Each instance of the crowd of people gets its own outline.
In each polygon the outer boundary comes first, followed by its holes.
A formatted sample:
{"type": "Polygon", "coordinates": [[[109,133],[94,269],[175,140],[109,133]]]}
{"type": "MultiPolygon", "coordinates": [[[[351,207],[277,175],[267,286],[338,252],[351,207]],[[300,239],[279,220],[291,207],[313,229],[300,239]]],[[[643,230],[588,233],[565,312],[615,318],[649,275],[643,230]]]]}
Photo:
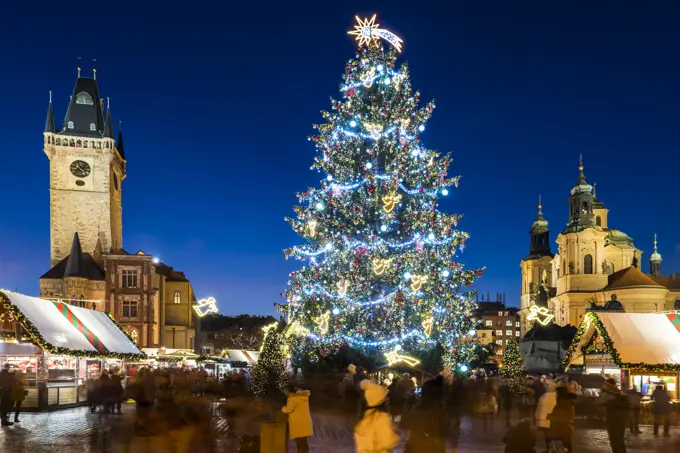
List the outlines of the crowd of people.
{"type": "MultiPolygon", "coordinates": [[[[446,439],[460,430],[461,416],[466,415],[478,418],[477,429],[492,431],[496,419],[500,419],[507,429],[503,438],[507,453],[532,453],[536,451],[571,452],[573,447],[577,401],[583,394],[581,386],[567,376],[529,376],[521,383],[488,376],[483,372],[476,372],[469,376],[443,374],[427,381],[419,388],[413,378],[406,373],[399,377],[389,376],[380,384],[370,379],[366,372],[351,365],[340,385],[340,392],[350,409],[358,406],[360,415],[354,433],[358,452],[391,451],[399,441],[397,428],[410,431],[405,453],[426,451],[436,453],[445,451],[446,439]]],[[[603,413],[612,453],[626,453],[625,433],[628,429],[634,435],[641,433],[639,424],[642,395],[634,386],[624,393],[612,377],[604,381],[598,396],[589,401],[595,411],[603,413]]],[[[657,435],[663,426],[663,435],[668,435],[672,409],[670,398],[662,386],[658,386],[650,398],[654,423],[653,434],[657,435]]]]}

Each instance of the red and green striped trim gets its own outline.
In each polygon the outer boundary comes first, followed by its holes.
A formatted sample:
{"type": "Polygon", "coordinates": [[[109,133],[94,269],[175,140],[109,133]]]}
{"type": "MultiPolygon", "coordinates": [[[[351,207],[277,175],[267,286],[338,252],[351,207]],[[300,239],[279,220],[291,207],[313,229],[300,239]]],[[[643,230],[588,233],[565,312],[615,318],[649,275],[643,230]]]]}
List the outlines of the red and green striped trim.
{"type": "Polygon", "coordinates": [[[109,352],[101,340],[80,321],[71,310],[68,305],[61,302],[53,302],[53,303],[62,315],[79,331],[98,352],[103,353],[107,353],[109,352]]]}
{"type": "Polygon", "coordinates": [[[680,315],[674,313],[672,314],[668,314],[667,316],[669,320],[680,333],[680,315]]]}

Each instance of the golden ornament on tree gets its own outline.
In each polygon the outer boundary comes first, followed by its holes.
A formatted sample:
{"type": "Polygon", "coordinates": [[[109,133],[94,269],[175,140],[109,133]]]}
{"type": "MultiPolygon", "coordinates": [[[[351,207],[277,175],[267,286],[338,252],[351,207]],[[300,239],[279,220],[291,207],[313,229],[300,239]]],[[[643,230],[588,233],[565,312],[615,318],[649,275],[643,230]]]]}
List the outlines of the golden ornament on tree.
{"type": "Polygon", "coordinates": [[[391,263],[392,259],[384,259],[376,258],[372,263],[373,271],[376,275],[380,275],[384,273],[387,269],[391,263]]]}
{"type": "Polygon", "coordinates": [[[400,194],[394,194],[388,195],[382,197],[384,212],[391,213],[395,207],[400,201],[402,197],[400,194]]]}
{"type": "Polygon", "coordinates": [[[415,291],[417,291],[421,289],[423,283],[427,282],[428,277],[426,276],[412,275],[411,278],[411,289],[415,291]]]}

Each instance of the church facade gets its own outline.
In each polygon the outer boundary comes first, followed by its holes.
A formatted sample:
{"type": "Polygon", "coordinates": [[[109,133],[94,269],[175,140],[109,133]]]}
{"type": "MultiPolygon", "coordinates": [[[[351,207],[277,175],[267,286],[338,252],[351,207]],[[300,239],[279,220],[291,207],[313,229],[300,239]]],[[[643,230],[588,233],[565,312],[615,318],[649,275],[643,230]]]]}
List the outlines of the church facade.
{"type": "Polygon", "coordinates": [[[576,185],[572,188],[569,203],[570,216],[566,228],[556,237],[557,251],[552,253],[548,223],[542,213],[542,207],[539,200],[538,214],[530,232],[530,253],[521,261],[522,283],[520,306],[522,333],[527,332],[533,326],[533,320],[528,319],[531,305],[546,306],[554,316],[554,322],[560,325],[579,325],[588,309],[607,306],[612,309],[622,309],[628,312],[656,312],[680,309],[680,276],[676,274],[664,275],[661,271],[662,258],[657,249],[657,239],[654,235],[654,250],[649,260],[649,274],[641,270],[643,251],[635,246],[634,240],[622,231],[609,227],[609,212],[602,201],[597,198],[595,188],[586,181],[581,162],[576,185]]]}
{"type": "Polygon", "coordinates": [[[44,132],[44,150],[50,162],[50,269],[40,279],[41,297],[110,313],[140,347],[149,348],[163,347],[181,349],[194,349],[195,329],[193,306],[196,301],[191,284],[184,274],[141,251],[129,253],[123,248],[122,185],[127,175],[125,149],[121,129],[115,141],[110,108],[100,96],[95,72],[93,78],[81,77],[80,70],[61,129],[57,129],[51,95],[44,132]]]}

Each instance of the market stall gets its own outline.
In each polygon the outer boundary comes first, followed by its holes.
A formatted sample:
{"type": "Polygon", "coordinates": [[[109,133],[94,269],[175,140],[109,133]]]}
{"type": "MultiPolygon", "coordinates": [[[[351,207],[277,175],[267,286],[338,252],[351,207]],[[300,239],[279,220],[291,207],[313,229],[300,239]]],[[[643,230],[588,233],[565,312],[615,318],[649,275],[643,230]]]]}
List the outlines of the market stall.
{"type": "Polygon", "coordinates": [[[0,294],[0,330],[3,340],[0,344],[0,365],[9,364],[14,371],[24,373],[28,383],[28,395],[22,407],[31,410],[42,410],[73,406],[86,401],[85,383],[86,379],[96,379],[103,369],[117,368],[122,369],[123,360],[145,357],[129,337],[108,314],[59,302],[54,302],[3,290],[0,294]]]}
{"type": "Polygon", "coordinates": [[[604,312],[587,312],[565,358],[565,366],[569,369],[580,368],[585,374],[599,374],[604,377],[613,377],[624,390],[634,385],[645,395],[649,396],[656,386],[661,384],[674,400],[679,397],[677,388],[680,368],[680,316],[675,314],[604,312]]]}

